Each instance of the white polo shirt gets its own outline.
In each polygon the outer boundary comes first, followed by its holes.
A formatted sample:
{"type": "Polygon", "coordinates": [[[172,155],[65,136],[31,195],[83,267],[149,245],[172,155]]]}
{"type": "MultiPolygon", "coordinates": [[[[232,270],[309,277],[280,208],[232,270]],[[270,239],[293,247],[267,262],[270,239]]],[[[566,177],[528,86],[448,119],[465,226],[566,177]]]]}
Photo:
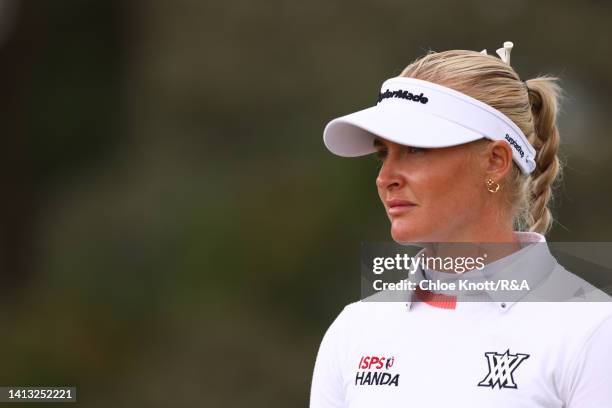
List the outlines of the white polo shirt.
{"type": "MultiPolygon", "coordinates": [[[[462,275],[475,280],[485,277],[520,276],[529,264],[530,280],[539,284],[525,295],[514,300],[495,299],[496,293],[488,292],[490,300],[485,302],[453,301],[410,297],[401,302],[359,301],[346,306],[327,330],[319,349],[313,373],[310,400],[310,408],[352,407],[515,407],[595,408],[612,407],[612,305],[610,297],[564,269],[549,252],[543,236],[536,233],[514,232],[523,245],[521,250],[488,265],[481,271],[470,271],[462,275]],[[562,287],[567,289],[566,300],[576,293],[593,301],[538,302],[526,300],[544,299],[551,287],[557,294],[562,287]],[[545,244],[529,245],[532,241],[545,244]]],[[[424,274],[430,279],[448,279],[448,274],[427,269],[424,274]]],[[[415,279],[424,279],[423,271],[416,271],[415,279]]]]}

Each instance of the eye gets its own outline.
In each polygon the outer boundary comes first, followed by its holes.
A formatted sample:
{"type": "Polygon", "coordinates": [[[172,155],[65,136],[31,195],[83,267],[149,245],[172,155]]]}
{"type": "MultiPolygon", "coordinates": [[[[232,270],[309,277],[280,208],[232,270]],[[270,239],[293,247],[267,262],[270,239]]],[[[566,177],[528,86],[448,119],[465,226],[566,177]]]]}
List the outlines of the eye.
{"type": "Polygon", "coordinates": [[[426,151],[426,149],[417,147],[409,146],[407,146],[406,149],[408,153],[412,154],[421,153],[425,151],[426,151]]]}
{"type": "Polygon", "coordinates": [[[387,149],[378,149],[375,154],[377,159],[382,161],[383,160],[387,157],[387,153],[388,153],[387,149]]]}

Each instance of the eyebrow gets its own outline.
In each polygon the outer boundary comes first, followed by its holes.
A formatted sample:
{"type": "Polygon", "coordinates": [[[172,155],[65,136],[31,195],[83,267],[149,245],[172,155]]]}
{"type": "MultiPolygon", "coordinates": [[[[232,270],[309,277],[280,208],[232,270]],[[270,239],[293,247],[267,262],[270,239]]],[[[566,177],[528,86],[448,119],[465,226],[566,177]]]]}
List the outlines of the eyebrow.
{"type": "Polygon", "coordinates": [[[385,147],[385,145],[380,139],[376,138],[373,141],[373,146],[376,147],[385,147]]]}

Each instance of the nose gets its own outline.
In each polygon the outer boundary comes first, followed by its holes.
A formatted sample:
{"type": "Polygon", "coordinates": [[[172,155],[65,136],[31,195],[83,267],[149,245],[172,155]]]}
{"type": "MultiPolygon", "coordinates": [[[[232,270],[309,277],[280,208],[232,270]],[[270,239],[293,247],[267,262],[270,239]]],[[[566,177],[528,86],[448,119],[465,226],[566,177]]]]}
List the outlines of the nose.
{"type": "Polygon", "coordinates": [[[389,157],[383,163],[378,175],[376,179],[376,185],[379,190],[393,190],[401,187],[403,182],[401,175],[397,170],[397,163],[389,157]]]}

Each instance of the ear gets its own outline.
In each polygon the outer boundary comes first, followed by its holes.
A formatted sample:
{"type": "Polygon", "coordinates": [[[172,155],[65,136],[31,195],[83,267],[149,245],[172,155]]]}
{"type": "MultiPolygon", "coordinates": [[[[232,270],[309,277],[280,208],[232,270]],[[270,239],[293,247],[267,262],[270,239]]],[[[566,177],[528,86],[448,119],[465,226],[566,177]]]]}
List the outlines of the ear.
{"type": "Polygon", "coordinates": [[[512,151],[510,146],[506,141],[496,140],[489,144],[487,151],[487,155],[486,172],[487,176],[496,181],[502,180],[511,170],[513,163],[512,151]]]}

